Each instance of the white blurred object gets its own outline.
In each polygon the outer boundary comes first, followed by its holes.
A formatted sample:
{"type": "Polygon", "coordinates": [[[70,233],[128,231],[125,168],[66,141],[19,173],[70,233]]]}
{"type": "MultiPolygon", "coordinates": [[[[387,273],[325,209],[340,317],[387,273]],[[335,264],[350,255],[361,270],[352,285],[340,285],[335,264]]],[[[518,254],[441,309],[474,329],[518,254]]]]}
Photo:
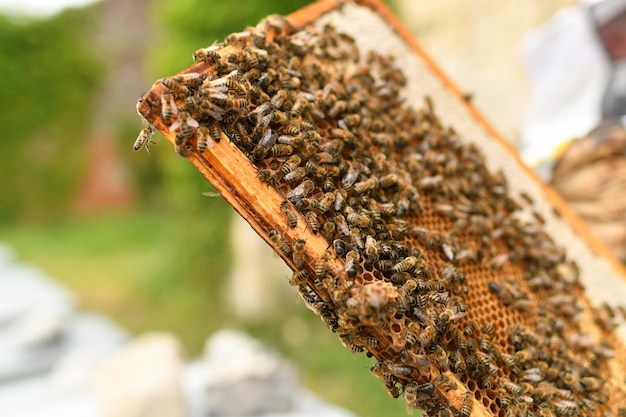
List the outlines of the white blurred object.
{"type": "Polygon", "coordinates": [[[610,107],[607,101],[619,86],[615,79],[620,66],[612,61],[599,31],[626,11],[626,0],[582,0],[579,7],[565,8],[539,27],[531,31],[523,38],[520,46],[522,59],[527,71],[531,91],[526,119],[522,126],[520,145],[522,157],[527,164],[535,167],[552,159],[573,139],[585,135],[600,123],[610,107]]]}
{"type": "Polygon", "coordinates": [[[229,303],[236,315],[247,320],[260,320],[278,304],[286,300],[295,299],[286,295],[291,288],[286,284],[287,279],[292,273],[285,263],[254,230],[243,218],[237,215],[232,222],[230,234],[231,245],[233,249],[234,262],[228,283],[228,295],[229,303]]]}
{"type": "Polygon", "coordinates": [[[157,332],[139,336],[102,364],[97,374],[96,391],[101,417],[182,417],[186,416],[185,403],[181,380],[182,376],[181,342],[173,335],[165,332],[157,332]]]}
{"type": "Polygon", "coordinates": [[[520,144],[522,157],[527,164],[534,166],[552,157],[558,148],[573,138],[584,135],[601,121],[601,103],[609,75],[609,61],[595,32],[586,8],[580,7],[563,9],[547,22],[527,34],[521,44],[521,55],[528,72],[531,89],[531,95],[526,119],[522,127],[520,144]]]}
{"type": "Polygon", "coordinates": [[[206,409],[213,414],[227,416],[239,416],[254,415],[272,412],[287,412],[294,408],[294,397],[298,389],[298,380],[295,370],[284,360],[266,348],[259,342],[240,332],[232,330],[223,330],[214,334],[206,343],[203,361],[203,381],[206,392],[206,409]]]}

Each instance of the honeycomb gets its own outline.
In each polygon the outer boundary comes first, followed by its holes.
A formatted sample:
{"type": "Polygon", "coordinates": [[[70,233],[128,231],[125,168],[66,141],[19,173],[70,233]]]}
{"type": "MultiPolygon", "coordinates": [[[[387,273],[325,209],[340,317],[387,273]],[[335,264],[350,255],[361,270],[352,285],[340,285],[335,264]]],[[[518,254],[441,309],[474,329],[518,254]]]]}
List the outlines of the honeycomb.
{"type": "Polygon", "coordinates": [[[391,397],[404,396],[408,412],[418,408],[436,416],[503,415],[623,415],[626,410],[621,346],[613,333],[614,310],[593,316],[583,294],[578,265],[549,236],[530,196],[510,191],[505,174],[489,169],[479,148],[441,120],[431,99],[426,95],[420,108],[405,104],[406,68],[400,68],[392,56],[362,51],[352,37],[327,24],[299,27],[279,16],[271,16],[243,32],[232,34],[222,43],[194,52],[195,65],[176,75],[158,81],[137,107],[147,122],[134,147],[148,146],[155,127],[173,142],[176,152],[189,159],[295,271],[288,283],[295,286],[305,302],[352,352],[365,352],[379,360],[370,371],[383,380],[391,397]]]}

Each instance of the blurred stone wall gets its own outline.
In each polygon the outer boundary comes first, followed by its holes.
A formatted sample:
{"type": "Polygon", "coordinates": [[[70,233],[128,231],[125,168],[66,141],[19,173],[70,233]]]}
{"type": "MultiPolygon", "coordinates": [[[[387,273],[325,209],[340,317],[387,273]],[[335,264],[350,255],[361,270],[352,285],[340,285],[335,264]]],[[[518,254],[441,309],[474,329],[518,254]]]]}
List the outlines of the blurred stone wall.
{"type": "Polygon", "coordinates": [[[578,4],[577,0],[436,0],[396,0],[398,15],[428,53],[461,90],[473,95],[473,102],[494,126],[511,142],[516,143],[528,95],[528,87],[518,50],[519,43],[525,33],[537,26],[564,7],[578,4]]]}

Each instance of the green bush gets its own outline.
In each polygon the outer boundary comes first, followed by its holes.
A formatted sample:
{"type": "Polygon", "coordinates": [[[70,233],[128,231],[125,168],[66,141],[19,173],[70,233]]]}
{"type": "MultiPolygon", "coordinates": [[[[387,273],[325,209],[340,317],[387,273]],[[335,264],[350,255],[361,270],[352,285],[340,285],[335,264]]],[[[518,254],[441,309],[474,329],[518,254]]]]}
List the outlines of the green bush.
{"type": "Polygon", "coordinates": [[[0,124],[5,132],[0,145],[0,181],[2,192],[0,199],[0,221],[44,221],[63,217],[84,171],[85,138],[91,119],[89,104],[103,74],[103,66],[97,57],[97,51],[91,50],[85,35],[95,22],[96,8],[68,11],[50,19],[17,22],[0,15],[0,94],[1,99],[0,124]]]}

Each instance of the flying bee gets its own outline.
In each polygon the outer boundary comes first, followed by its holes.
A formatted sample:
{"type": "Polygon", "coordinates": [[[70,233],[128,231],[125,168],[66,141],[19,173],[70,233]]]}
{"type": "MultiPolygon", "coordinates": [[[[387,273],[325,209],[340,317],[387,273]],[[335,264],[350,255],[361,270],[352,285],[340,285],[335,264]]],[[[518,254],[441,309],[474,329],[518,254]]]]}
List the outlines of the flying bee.
{"type": "Polygon", "coordinates": [[[293,249],[293,260],[296,267],[300,268],[304,265],[306,260],[305,255],[305,250],[306,240],[302,239],[298,239],[294,242],[293,249]]]}
{"type": "Polygon", "coordinates": [[[154,127],[149,124],[141,130],[132,148],[136,151],[140,150],[141,148],[145,146],[147,152],[150,153],[150,143],[156,143],[152,139],[154,132],[154,127]]]}
{"type": "Polygon", "coordinates": [[[358,251],[354,250],[350,250],[346,255],[346,260],[344,265],[344,269],[348,276],[352,278],[356,277],[359,271],[360,255],[358,251]]]}
{"type": "Polygon", "coordinates": [[[275,248],[277,248],[279,251],[285,255],[287,255],[291,252],[291,248],[290,245],[285,242],[280,234],[275,230],[271,230],[269,233],[269,237],[271,241],[275,248]]]}
{"type": "Polygon", "coordinates": [[[306,283],[309,276],[309,271],[305,269],[301,270],[299,270],[293,273],[293,274],[289,281],[289,284],[293,286],[298,286],[302,285],[306,283]]]}
{"type": "Polygon", "coordinates": [[[173,115],[178,114],[178,109],[175,101],[172,95],[169,91],[164,91],[161,97],[161,111],[164,122],[168,125],[171,123],[171,119],[173,115]]]}
{"type": "Polygon", "coordinates": [[[284,201],[281,205],[281,211],[285,216],[287,223],[288,227],[293,228],[295,228],[297,224],[298,218],[296,213],[289,202],[288,201],[284,201]]]}
{"type": "Polygon", "coordinates": [[[314,234],[317,234],[319,230],[320,226],[318,217],[316,212],[312,211],[308,211],[306,212],[305,213],[305,217],[307,221],[307,223],[309,227],[314,234]]]}

